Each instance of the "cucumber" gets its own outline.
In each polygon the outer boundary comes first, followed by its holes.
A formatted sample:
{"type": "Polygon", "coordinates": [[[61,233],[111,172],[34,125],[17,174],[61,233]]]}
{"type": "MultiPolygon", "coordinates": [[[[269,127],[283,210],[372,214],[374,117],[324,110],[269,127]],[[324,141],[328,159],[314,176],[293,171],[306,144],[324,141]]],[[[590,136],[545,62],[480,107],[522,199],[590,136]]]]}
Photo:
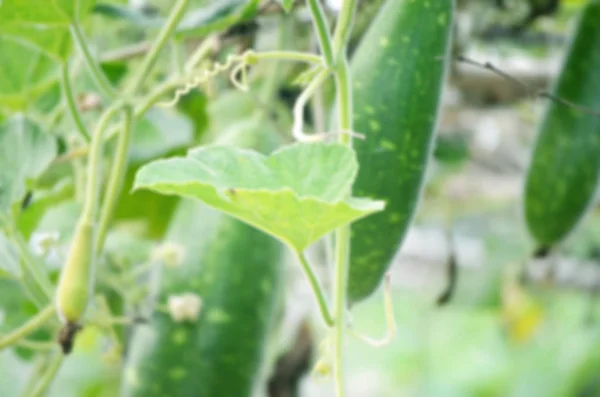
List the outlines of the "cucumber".
{"type": "MultiPolygon", "coordinates": [[[[600,166],[600,118],[554,102],[549,102],[540,125],[525,180],[524,193],[524,211],[526,223],[529,232],[539,246],[538,250],[545,251],[563,240],[577,225],[583,217],[594,198],[599,178],[600,166]]],[[[588,108],[600,111],[600,1],[592,0],[582,11],[559,76],[552,90],[555,95],[588,108]]]]}
{"type": "Polygon", "coordinates": [[[454,0],[387,0],[365,34],[351,60],[354,106],[354,130],[365,135],[365,140],[355,139],[354,144],[360,168],[353,189],[355,195],[386,200],[386,210],[352,224],[351,256],[348,285],[348,296],[351,303],[367,298],[379,285],[401,243],[416,211],[432,149],[442,88],[445,80],[454,12],[454,0]]]}
{"type": "Polygon", "coordinates": [[[169,314],[158,311],[153,314],[149,324],[138,326],[133,334],[122,390],[123,397],[217,397],[248,397],[253,389],[255,375],[260,371],[268,331],[272,324],[282,267],[280,262],[281,244],[271,237],[242,222],[211,209],[198,201],[182,200],[167,238],[184,246],[184,261],[179,268],[162,268],[158,302],[167,302],[168,296],[194,292],[202,298],[202,308],[197,321],[179,323],[172,320],[169,314]]]}

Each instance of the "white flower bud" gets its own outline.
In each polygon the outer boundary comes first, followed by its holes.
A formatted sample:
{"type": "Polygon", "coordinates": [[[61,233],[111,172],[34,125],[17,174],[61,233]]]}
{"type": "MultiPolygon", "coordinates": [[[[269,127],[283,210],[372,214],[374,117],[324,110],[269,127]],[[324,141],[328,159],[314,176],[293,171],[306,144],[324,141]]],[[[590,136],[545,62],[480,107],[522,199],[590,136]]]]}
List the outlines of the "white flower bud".
{"type": "Polygon", "coordinates": [[[202,300],[197,294],[191,293],[187,293],[180,295],[172,295],[168,297],[168,310],[171,317],[175,322],[182,322],[186,321],[195,322],[198,318],[202,305],[202,300]]]}
{"type": "Polygon", "coordinates": [[[152,252],[152,260],[155,261],[164,263],[165,266],[169,268],[174,268],[179,267],[182,263],[184,259],[185,255],[185,249],[179,244],[171,242],[166,242],[154,248],[152,252]]]}
{"type": "Polygon", "coordinates": [[[46,256],[54,249],[59,246],[59,233],[55,231],[51,232],[40,232],[34,233],[31,239],[31,245],[33,250],[36,255],[46,256]]]}

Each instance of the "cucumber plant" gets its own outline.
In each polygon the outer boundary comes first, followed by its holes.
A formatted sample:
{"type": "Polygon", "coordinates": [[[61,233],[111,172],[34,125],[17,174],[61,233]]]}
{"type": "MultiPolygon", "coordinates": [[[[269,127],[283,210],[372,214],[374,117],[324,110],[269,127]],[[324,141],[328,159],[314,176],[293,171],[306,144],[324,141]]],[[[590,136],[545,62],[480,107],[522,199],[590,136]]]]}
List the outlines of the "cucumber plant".
{"type": "MultiPolygon", "coordinates": [[[[24,391],[26,396],[61,395],[50,387],[70,357],[90,348],[95,329],[111,347],[104,357],[112,368],[123,368],[107,395],[138,396],[250,396],[267,361],[265,344],[274,326],[274,310],[281,286],[283,248],[292,253],[307,277],[327,335],[317,371],[332,371],[336,397],[346,396],[344,369],[349,306],[370,296],[379,285],[415,214],[429,164],[449,57],[450,36],[454,18],[454,0],[385,0],[351,60],[347,50],[358,0],[343,0],[332,31],[321,0],[305,0],[320,53],[297,50],[307,44],[281,33],[275,49],[271,40],[259,45],[249,23],[268,10],[258,1],[229,0],[212,7],[191,10],[191,0],[175,0],[165,20],[149,12],[86,0],[55,0],[51,7],[42,0],[2,0],[0,4],[0,225],[3,231],[0,248],[0,276],[33,312],[30,319],[10,320],[11,332],[1,327],[0,349],[18,346],[42,350],[43,364],[24,391]],[[155,36],[141,47],[97,57],[86,35],[91,12],[98,18],[122,18],[126,37],[155,36]],[[334,236],[331,290],[325,291],[305,251],[328,236],[334,236]],[[305,126],[305,106],[332,82],[335,108],[327,130],[321,106],[313,105],[313,131],[305,126]],[[280,104],[275,94],[289,79],[303,88],[291,110],[280,104]],[[44,237],[34,253],[36,232],[61,220],[60,237],[44,237]],[[178,244],[153,257],[151,248],[160,241],[178,244]],[[230,104],[229,110],[206,110],[219,101],[230,104]],[[123,216],[143,196],[135,217],[123,216]],[[48,334],[58,335],[60,346],[47,340],[48,334]],[[193,122],[176,123],[184,112],[193,122]],[[154,136],[149,125],[162,130],[154,136]]],[[[539,243],[553,245],[571,229],[590,202],[598,171],[598,120],[552,105],[542,126],[529,174],[525,200],[528,226],[539,243]],[[579,196],[571,194],[576,187],[584,190],[579,196]]],[[[585,11],[555,93],[588,107],[598,106],[598,31],[599,1],[593,0],[585,11]]],[[[277,10],[277,26],[288,26],[297,3],[285,0],[277,10]]],[[[106,46],[122,32],[117,28],[101,41],[106,46]]],[[[393,319],[389,290],[385,302],[388,320],[393,319]]]]}
{"type": "MultiPolygon", "coordinates": [[[[223,62],[208,62],[214,50],[213,36],[204,41],[186,58],[183,38],[223,31],[260,13],[258,1],[236,2],[202,18],[184,18],[189,0],[177,0],[166,20],[148,18],[117,6],[96,6],[85,0],[56,2],[54,9],[35,8],[35,0],[25,2],[3,1],[0,34],[17,38],[54,61],[58,79],[51,82],[63,98],[55,101],[49,126],[75,130],[60,135],[62,151],[54,163],[71,162],[74,178],[74,207],[77,213],[66,242],[68,249],[59,273],[51,275],[33,260],[24,269],[28,293],[40,300],[38,315],[1,342],[3,346],[25,337],[56,313],[60,331],[53,322],[64,355],[77,350],[78,335],[92,325],[104,330],[115,347],[114,352],[128,352],[121,390],[125,396],[171,393],[180,386],[182,395],[248,395],[261,362],[264,342],[271,320],[272,306],[280,272],[279,247],[283,244],[294,254],[306,274],[325,324],[331,332],[333,369],[337,396],[344,396],[343,358],[350,259],[350,224],[384,210],[385,202],[369,192],[367,197],[351,195],[361,160],[351,146],[355,135],[352,73],[346,51],[357,4],[356,0],[344,0],[334,31],[330,32],[324,10],[319,0],[307,0],[321,54],[284,49],[226,54],[223,62]],[[173,107],[194,88],[229,71],[232,85],[242,91],[252,91],[252,70],[273,59],[303,65],[303,76],[312,76],[295,104],[292,136],[301,142],[287,144],[265,154],[224,143],[218,131],[200,144],[189,141],[187,155],[151,161],[138,169],[132,186],[126,186],[129,155],[140,120],[152,106],[173,107]],[[177,269],[164,265],[159,274],[157,295],[146,325],[136,326],[130,316],[154,295],[146,290],[152,283],[137,284],[140,274],[147,274],[147,266],[130,263],[136,255],[125,255],[125,263],[111,251],[117,242],[108,239],[119,232],[111,227],[118,209],[121,192],[131,188],[204,201],[202,205],[184,199],[166,237],[183,241],[185,257],[177,269]],[[112,79],[92,52],[82,22],[92,10],[103,16],[126,18],[152,30],[162,26],[135,69],[123,78],[112,79]],[[331,76],[335,85],[337,142],[322,142],[335,135],[326,131],[304,134],[303,107],[331,76]],[[333,292],[331,303],[306,256],[305,250],[333,231],[336,237],[333,292]],[[89,78],[88,86],[99,94],[91,117],[87,117],[72,80],[79,70],[72,65],[72,51],[78,51],[89,78]],[[148,91],[145,83],[155,68],[169,69],[161,55],[169,47],[173,52],[175,66],[165,81],[148,91]],[[112,288],[120,297],[111,303],[98,293],[112,288]],[[131,339],[114,329],[121,324],[132,325],[131,339]],[[47,31],[45,36],[31,30],[32,23],[47,31]],[[204,376],[192,375],[197,364],[204,376]]],[[[6,226],[20,243],[13,204],[25,196],[21,186],[6,202],[6,226]]],[[[59,359],[39,384],[35,393],[43,393],[61,366],[59,359]]],[[[22,91],[28,95],[12,99],[11,108],[24,107],[38,91],[22,91]]],[[[266,73],[268,92],[279,83],[275,73],[266,73]]],[[[437,26],[448,27],[451,15],[438,15],[437,26]]],[[[427,98],[439,96],[437,81],[428,91],[427,98]]],[[[251,118],[259,125],[270,117],[251,118]]],[[[273,95],[257,98],[267,104],[273,95]]],[[[43,62],[36,66],[41,70],[49,67],[43,62]]],[[[387,10],[396,3],[387,1],[387,10]]],[[[165,263],[178,262],[170,257],[165,263]]]]}

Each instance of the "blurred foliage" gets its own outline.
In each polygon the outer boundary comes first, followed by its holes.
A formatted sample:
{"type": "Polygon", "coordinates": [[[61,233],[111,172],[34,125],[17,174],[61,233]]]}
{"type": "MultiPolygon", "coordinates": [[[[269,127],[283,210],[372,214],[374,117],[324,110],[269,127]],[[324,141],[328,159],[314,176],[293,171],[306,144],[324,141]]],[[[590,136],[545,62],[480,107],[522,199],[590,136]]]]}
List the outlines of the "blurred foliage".
{"type": "MultiPolygon", "coordinates": [[[[364,383],[372,386],[364,395],[382,397],[413,396],[442,397],[599,396],[600,384],[596,375],[600,367],[600,302],[594,305],[589,293],[521,285],[513,272],[530,254],[531,244],[522,227],[518,203],[490,201],[473,195],[456,201],[443,196],[446,183],[472,166],[473,154],[466,137],[457,132],[440,134],[432,153],[436,161],[417,220],[417,226],[443,224],[451,217],[458,234],[475,238],[484,245],[485,259],[476,269],[461,268],[455,296],[449,306],[436,309],[433,303],[439,288],[430,286],[418,289],[396,287],[393,295],[398,335],[392,344],[377,350],[349,337],[348,365],[351,388],[359,390],[364,383]]],[[[3,222],[14,216],[14,228],[24,237],[29,254],[46,265],[49,278],[55,282],[63,262],[81,206],[81,156],[73,122],[65,111],[57,77],[58,59],[75,54],[70,46],[62,46],[65,20],[43,19],[44,24],[56,23],[46,37],[35,36],[29,46],[9,38],[23,26],[0,18],[0,123],[11,123],[20,111],[31,114],[33,140],[24,143],[49,142],[37,155],[9,141],[0,126],[0,200],[3,222]],[[27,184],[2,171],[6,161],[17,162],[28,177],[27,184]],[[32,195],[26,209],[18,206],[28,191],[32,195]],[[41,241],[52,242],[45,249],[41,241]]],[[[277,132],[288,141],[291,128],[290,107],[301,89],[293,84],[302,69],[280,66],[274,89],[278,99],[265,103],[252,94],[266,86],[273,70],[257,64],[251,71],[251,93],[233,91],[226,77],[212,82],[221,94],[214,96],[203,87],[193,90],[173,109],[155,107],[137,122],[125,180],[98,272],[98,293],[105,293],[111,313],[120,316],[142,313],[147,293],[139,287],[153,278],[152,268],[145,269],[156,243],[162,240],[178,199],[141,190],[131,193],[133,177],[141,165],[150,160],[184,154],[190,147],[239,134],[248,126],[277,132]],[[262,113],[258,127],[254,114],[262,113]]],[[[64,363],[47,397],[116,397],[123,370],[119,346],[106,330],[90,325],[79,337],[73,355],[64,363]]],[[[522,37],[494,40],[477,36],[494,24],[509,26],[527,12],[526,0],[511,0],[504,11],[488,1],[471,0],[458,4],[474,21],[474,37],[468,37],[469,45],[509,52],[516,49],[530,57],[546,57],[558,48],[550,36],[565,41],[569,25],[585,0],[562,0],[557,14],[539,18],[525,33],[540,32],[549,35],[531,45],[522,37]]],[[[162,20],[173,1],[149,1],[103,0],[84,18],[85,32],[99,55],[152,39],[156,31],[150,21],[162,20]]],[[[23,256],[12,237],[0,233],[0,335],[16,328],[38,311],[28,291],[21,285],[23,256]]],[[[190,7],[188,36],[179,38],[184,52],[189,53],[206,33],[233,27],[224,10],[236,10],[249,20],[258,12],[257,2],[193,0],[190,7]]],[[[0,397],[16,397],[29,390],[47,364],[45,355],[22,346],[0,351],[0,397]]],[[[581,229],[567,240],[559,253],[572,258],[597,261],[600,256],[600,214],[594,213],[581,229]]],[[[380,292],[352,310],[356,328],[370,335],[379,335],[385,328],[380,292]]],[[[315,41],[308,21],[294,9],[286,21],[293,33],[288,48],[302,50],[315,41]]],[[[122,85],[139,63],[140,54],[103,62],[101,66],[113,84],[122,85]]],[[[273,49],[272,16],[260,16],[258,31],[250,32],[250,40],[242,34],[223,45],[229,51],[242,41],[261,42],[266,49],[273,49]]],[[[97,94],[95,85],[77,56],[73,59],[73,78],[77,98],[97,94]]],[[[376,13],[380,0],[362,1],[351,43],[351,50],[376,13]]],[[[176,68],[170,47],[160,59],[149,88],[176,68]]],[[[54,343],[54,323],[27,338],[32,341],[54,343]]],[[[120,326],[114,328],[117,341],[127,346],[129,328],[120,326]]],[[[97,120],[102,103],[83,114],[88,125],[97,120]]],[[[330,85],[323,91],[326,110],[334,100],[330,85]]],[[[308,128],[314,128],[314,107],[307,111],[308,128]]],[[[225,51],[222,47],[210,60],[219,59],[225,51]]],[[[114,142],[105,147],[107,153],[114,151],[114,142]]]]}

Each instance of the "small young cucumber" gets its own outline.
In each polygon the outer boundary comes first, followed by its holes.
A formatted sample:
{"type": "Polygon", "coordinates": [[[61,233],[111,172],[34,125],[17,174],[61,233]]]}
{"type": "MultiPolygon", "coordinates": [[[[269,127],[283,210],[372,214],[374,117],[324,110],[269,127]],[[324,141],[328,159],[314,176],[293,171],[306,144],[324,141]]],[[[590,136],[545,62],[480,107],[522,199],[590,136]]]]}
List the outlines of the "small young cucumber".
{"type": "Polygon", "coordinates": [[[91,293],[94,265],[93,267],[94,226],[90,223],[84,222],[80,222],[76,229],[69,256],[61,273],[56,293],[56,297],[57,311],[63,322],[74,326],[79,324],[85,312],[91,293]]]}
{"type": "Polygon", "coordinates": [[[122,397],[162,397],[166,396],[189,397],[247,397],[251,394],[257,374],[261,369],[268,331],[273,322],[282,267],[281,263],[282,245],[273,238],[233,218],[211,209],[199,202],[185,199],[181,201],[168,235],[169,241],[179,243],[183,248],[183,261],[178,267],[162,269],[158,302],[166,303],[170,297],[190,293],[197,294],[202,301],[199,317],[194,321],[177,322],[167,313],[155,312],[148,325],[137,326],[133,334],[122,390],[122,397]]]}
{"type": "MultiPolygon", "coordinates": [[[[584,215],[593,200],[599,179],[600,165],[600,118],[565,105],[550,101],[539,129],[526,177],[524,191],[524,210],[526,222],[529,232],[538,244],[538,249],[548,249],[561,241],[573,230],[584,215]]],[[[600,1],[592,0],[582,11],[560,74],[553,89],[553,93],[559,97],[590,109],[600,110],[600,1]]]]}
{"type": "Polygon", "coordinates": [[[354,144],[360,168],[353,189],[355,194],[361,197],[370,197],[386,200],[386,210],[352,224],[351,257],[349,276],[348,294],[350,302],[357,302],[369,296],[379,285],[402,241],[417,207],[436,129],[439,103],[447,68],[454,11],[454,0],[387,0],[363,37],[351,61],[354,105],[354,130],[365,135],[366,140],[356,139],[354,144]]]}

